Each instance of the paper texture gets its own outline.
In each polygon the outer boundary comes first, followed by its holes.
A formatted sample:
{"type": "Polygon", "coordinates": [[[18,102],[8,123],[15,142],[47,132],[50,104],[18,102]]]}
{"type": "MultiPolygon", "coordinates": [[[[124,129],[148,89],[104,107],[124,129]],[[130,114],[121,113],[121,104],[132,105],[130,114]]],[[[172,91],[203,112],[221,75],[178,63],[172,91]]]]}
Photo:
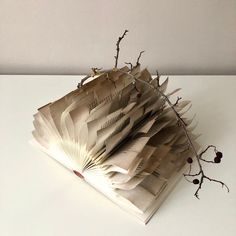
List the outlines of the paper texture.
{"type": "MultiPolygon", "coordinates": [[[[192,155],[188,147],[185,135],[170,107],[165,103],[165,99],[155,90],[140,81],[135,81],[133,75],[140,80],[145,81],[157,87],[157,80],[152,78],[147,69],[141,70],[138,65],[130,71],[128,67],[99,73],[89,82],[58,100],[41,107],[34,116],[34,129],[33,133],[36,145],[74,173],[86,181],[122,208],[135,215],[143,222],[147,222],[173,187],[181,174],[185,165],[187,157],[192,155]]],[[[182,117],[191,106],[189,101],[181,101],[175,107],[182,117]]],[[[165,93],[168,83],[168,79],[161,84],[159,89],[165,93]]],[[[191,132],[194,127],[189,127],[192,121],[187,119],[183,118],[191,132]]],[[[166,96],[170,96],[179,91],[177,88],[166,96]]],[[[198,137],[192,135],[193,140],[198,137]]]]}

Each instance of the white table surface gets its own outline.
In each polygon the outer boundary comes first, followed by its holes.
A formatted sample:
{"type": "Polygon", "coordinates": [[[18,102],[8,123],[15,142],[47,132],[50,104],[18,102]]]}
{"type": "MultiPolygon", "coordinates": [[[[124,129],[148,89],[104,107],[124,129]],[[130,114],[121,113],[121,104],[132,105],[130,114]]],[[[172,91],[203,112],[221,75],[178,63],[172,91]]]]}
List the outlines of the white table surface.
{"type": "Polygon", "coordinates": [[[181,181],[146,227],[141,224],[134,218],[122,210],[82,181],[44,154],[30,146],[27,141],[31,139],[32,121],[32,115],[36,112],[37,108],[64,95],[75,88],[81,76],[12,75],[0,75],[0,144],[0,236],[54,236],[69,235],[90,236],[109,235],[120,236],[133,235],[138,236],[143,235],[200,236],[198,235],[231,236],[236,236],[236,119],[236,76],[170,76],[169,89],[179,87],[183,89],[178,94],[184,98],[192,100],[193,105],[192,110],[189,114],[197,113],[198,126],[197,131],[203,134],[198,140],[202,145],[215,144],[224,154],[223,162],[219,165],[204,165],[209,175],[224,181],[230,186],[229,194],[217,184],[206,182],[200,194],[201,200],[197,200],[194,196],[195,187],[183,179],[181,181]]]}

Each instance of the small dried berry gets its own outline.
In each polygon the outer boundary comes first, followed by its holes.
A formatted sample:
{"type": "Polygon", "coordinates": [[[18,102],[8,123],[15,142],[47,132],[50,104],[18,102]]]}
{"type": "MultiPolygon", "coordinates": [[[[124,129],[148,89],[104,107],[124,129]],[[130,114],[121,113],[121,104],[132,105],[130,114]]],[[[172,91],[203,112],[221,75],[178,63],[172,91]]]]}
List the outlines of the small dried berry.
{"type": "Polygon", "coordinates": [[[214,162],[216,163],[220,163],[221,162],[221,158],[217,156],[214,158],[214,162]]]}
{"type": "Polygon", "coordinates": [[[194,179],[193,182],[193,184],[199,184],[199,180],[198,179],[194,179]]]}
{"type": "Polygon", "coordinates": [[[216,155],[218,158],[222,158],[223,156],[222,152],[218,152],[220,151],[216,152],[216,155]]]}
{"type": "Polygon", "coordinates": [[[187,158],[187,163],[191,164],[193,161],[194,160],[190,157],[187,158]]]}

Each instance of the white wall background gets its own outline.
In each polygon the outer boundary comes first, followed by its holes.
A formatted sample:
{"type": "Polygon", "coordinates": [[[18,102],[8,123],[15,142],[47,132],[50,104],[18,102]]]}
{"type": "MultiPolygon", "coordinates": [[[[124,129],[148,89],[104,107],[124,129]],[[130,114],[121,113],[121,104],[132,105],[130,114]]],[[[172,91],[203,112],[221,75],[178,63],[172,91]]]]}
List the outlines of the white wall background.
{"type": "Polygon", "coordinates": [[[115,43],[119,35],[126,29],[131,30],[121,45],[122,48],[119,65],[123,65],[124,61],[135,61],[140,50],[146,50],[141,62],[153,72],[158,68],[161,74],[236,74],[236,0],[121,0],[117,1],[113,0],[17,0],[0,0],[0,74],[81,74],[88,73],[91,67],[99,67],[108,68],[114,66],[115,43]]]}

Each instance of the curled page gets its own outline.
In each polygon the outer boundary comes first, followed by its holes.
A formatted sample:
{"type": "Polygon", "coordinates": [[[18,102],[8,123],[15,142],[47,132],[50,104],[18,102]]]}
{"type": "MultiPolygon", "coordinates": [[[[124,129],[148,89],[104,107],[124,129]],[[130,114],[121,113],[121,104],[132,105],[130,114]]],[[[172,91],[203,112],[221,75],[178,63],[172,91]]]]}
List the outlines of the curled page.
{"type": "MultiPolygon", "coordinates": [[[[193,154],[188,147],[188,141],[173,112],[162,95],[166,91],[168,84],[168,78],[159,86],[159,78],[152,79],[151,75],[147,69],[141,70],[139,64],[131,69],[127,67],[99,72],[92,77],[90,81],[59,99],[40,108],[34,116],[34,128],[33,135],[35,139],[35,145],[66,167],[73,173],[91,185],[122,208],[134,215],[143,222],[147,222],[170,192],[182,174],[185,167],[186,159],[193,154]]],[[[195,126],[190,126],[193,120],[183,117],[191,106],[190,101],[180,101],[175,107],[185,123],[193,143],[198,136],[191,133],[195,126]]],[[[180,90],[177,89],[167,94],[168,98],[180,90]]]]}

